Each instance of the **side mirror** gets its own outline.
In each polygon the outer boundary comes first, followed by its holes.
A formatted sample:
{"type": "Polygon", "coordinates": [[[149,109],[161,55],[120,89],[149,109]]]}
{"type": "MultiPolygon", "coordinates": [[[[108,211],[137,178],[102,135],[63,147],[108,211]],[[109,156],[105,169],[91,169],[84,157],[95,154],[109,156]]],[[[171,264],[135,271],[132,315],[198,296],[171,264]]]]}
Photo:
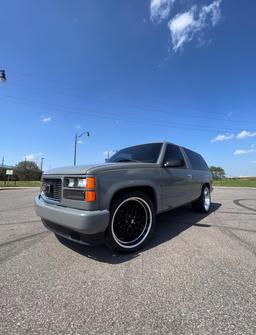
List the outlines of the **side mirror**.
{"type": "Polygon", "coordinates": [[[185,164],[184,159],[170,159],[166,161],[163,165],[164,167],[168,168],[183,167],[185,164]]]}

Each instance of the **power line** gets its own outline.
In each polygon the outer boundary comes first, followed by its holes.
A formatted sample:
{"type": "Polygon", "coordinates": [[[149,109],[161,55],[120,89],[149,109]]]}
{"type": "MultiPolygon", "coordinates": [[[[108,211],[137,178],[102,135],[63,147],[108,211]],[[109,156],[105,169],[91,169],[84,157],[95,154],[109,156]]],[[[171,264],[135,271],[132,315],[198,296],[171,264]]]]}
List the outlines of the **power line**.
{"type": "MultiPolygon", "coordinates": [[[[151,107],[145,106],[137,106],[133,104],[132,106],[130,103],[131,108],[142,109],[146,109],[147,112],[149,108],[156,111],[161,112],[165,112],[169,114],[172,114],[188,116],[192,117],[209,119],[230,122],[240,122],[251,123],[250,121],[238,120],[234,120],[219,118],[214,118],[207,116],[203,116],[193,115],[189,113],[168,112],[157,109],[152,109],[151,107]]],[[[59,85],[59,80],[58,80],[51,78],[46,77],[48,78],[33,75],[33,74],[24,73],[15,71],[15,74],[17,74],[24,77],[32,78],[49,83],[49,82],[56,83],[59,85]]],[[[78,99],[83,99],[84,101],[84,96],[75,95],[68,93],[53,91],[46,89],[38,88],[34,86],[30,87],[30,88],[58,95],[60,95],[72,97],[78,99]]],[[[76,83],[71,81],[66,82],[61,79],[61,82],[65,84],[70,87],[70,85],[76,87],[81,87],[81,84],[76,83]]],[[[94,89],[90,89],[93,93],[93,90],[97,94],[104,95],[109,94],[109,90],[108,92],[100,90],[94,89]]],[[[164,106],[163,103],[155,100],[155,101],[156,102],[152,101],[151,105],[156,103],[161,105],[164,106]]],[[[111,94],[115,95],[115,101],[119,100],[116,98],[117,94],[117,92],[112,92],[111,94]]],[[[215,111],[214,113],[217,115],[222,115],[223,117],[223,113],[222,113],[215,111]]],[[[94,100],[93,101],[97,100],[98,102],[98,97],[95,99],[90,98],[90,100],[94,100]]],[[[122,103],[126,106],[128,106],[129,104],[125,103],[122,103]]],[[[24,84],[22,86],[24,89],[24,84]]],[[[137,95],[137,97],[142,97],[137,95]]]]}
{"type": "MultiPolygon", "coordinates": [[[[141,117],[137,115],[135,119],[129,115],[122,115],[115,113],[108,112],[108,113],[104,112],[86,111],[85,109],[77,108],[74,112],[74,110],[68,109],[64,106],[59,105],[55,104],[43,103],[35,101],[28,99],[6,95],[0,95],[1,96],[8,99],[4,101],[8,102],[25,105],[29,106],[42,108],[46,109],[45,106],[49,106],[50,110],[48,111],[62,111],[62,112],[79,114],[84,116],[86,115],[115,120],[117,119],[128,122],[134,122],[138,123],[138,122],[141,117]]],[[[170,127],[171,126],[178,125],[182,127],[189,127],[185,129],[193,129],[191,127],[201,130],[202,128],[207,130],[224,131],[241,131],[241,128],[230,128],[210,127],[207,125],[197,125],[180,122],[167,123],[163,121],[164,123],[158,120],[152,119],[147,118],[146,122],[143,117],[142,123],[145,124],[161,126],[166,126],[170,127]]]]}
{"type": "Polygon", "coordinates": [[[83,110],[80,112],[77,110],[66,109],[64,106],[55,105],[55,104],[48,104],[35,102],[27,99],[17,98],[19,97],[12,97],[11,96],[7,97],[10,100],[4,100],[4,101],[34,107],[47,109],[44,105],[49,106],[48,110],[52,111],[56,111],[60,112],[77,114],[85,116],[89,116],[103,118],[112,120],[116,120],[118,119],[122,121],[129,122],[138,123],[156,126],[163,127],[173,127],[186,129],[191,130],[203,130],[226,131],[224,132],[231,131],[241,131],[241,128],[230,128],[210,127],[206,125],[196,125],[176,122],[168,123],[164,122],[164,123],[159,122],[159,120],[149,119],[145,120],[141,120],[138,118],[134,119],[129,116],[119,115],[121,114],[108,113],[94,112],[83,110]],[[53,108],[50,106],[53,105],[55,107],[53,108]],[[31,102],[25,102],[29,100],[31,102]]]}
{"type": "MultiPolygon", "coordinates": [[[[256,122],[252,121],[245,120],[233,119],[214,117],[203,115],[197,115],[189,113],[171,111],[167,111],[157,107],[152,107],[152,104],[150,107],[143,105],[129,104],[131,103],[116,101],[118,100],[116,97],[114,101],[108,98],[111,104],[112,103],[126,107],[130,107],[135,110],[150,111],[151,111],[168,115],[173,115],[189,117],[193,118],[210,120],[217,121],[236,123],[255,124],[256,126],[256,122]]],[[[71,97],[79,100],[83,100],[83,102],[85,98],[79,95],[73,95],[61,92],[53,91],[51,90],[38,88],[34,87],[29,87],[36,90],[38,90],[52,94],[65,96],[66,97],[71,97]]],[[[98,102],[100,98],[93,98],[86,96],[86,100],[94,101],[98,102]]],[[[215,111],[214,113],[218,115],[223,115],[223,113],[219,113],[215,111]]],[[[21,86],[24,87],[24,85],[21,86]]]]}

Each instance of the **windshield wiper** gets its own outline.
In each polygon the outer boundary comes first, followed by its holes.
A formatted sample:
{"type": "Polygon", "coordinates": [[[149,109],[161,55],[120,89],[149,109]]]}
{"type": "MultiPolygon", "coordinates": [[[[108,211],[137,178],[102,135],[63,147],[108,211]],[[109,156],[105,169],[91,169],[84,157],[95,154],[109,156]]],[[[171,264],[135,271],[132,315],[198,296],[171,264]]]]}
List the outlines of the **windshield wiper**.
{"type": "Polygon", "coordinates": [[[126,158],[128,159],[123,158],[125,159],[122,159],[115,161],[117,162],[139,162],[141,161],[130,159],[126,158]]]}

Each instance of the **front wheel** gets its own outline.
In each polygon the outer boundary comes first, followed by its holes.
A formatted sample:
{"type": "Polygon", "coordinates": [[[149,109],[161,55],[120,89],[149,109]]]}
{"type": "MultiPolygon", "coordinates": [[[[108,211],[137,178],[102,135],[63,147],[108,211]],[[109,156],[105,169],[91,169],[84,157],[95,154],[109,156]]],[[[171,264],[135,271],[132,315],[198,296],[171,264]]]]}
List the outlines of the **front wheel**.
{"type": "Polygon", "coordinates": [[[137,191],[135,192],[128,192],[122,195],[112,204],[110,212],[111,212],[109,226],[106,233],[106,240],[108,245],[115,250],[126,253],[133,252],[143,247],[148,241],[152,235],[155,224],[155,208],[150,198],[142,192],[137,191]]]}
{"type": "Polygon", "coordinates": [[[199,212],[205,213],[209,212],[211,205],[211,196],[209,187],[206,185],[204,185],[200,196],[197,200],[193,201],[192,204],[193,209],[194,209],[199,212]]]}

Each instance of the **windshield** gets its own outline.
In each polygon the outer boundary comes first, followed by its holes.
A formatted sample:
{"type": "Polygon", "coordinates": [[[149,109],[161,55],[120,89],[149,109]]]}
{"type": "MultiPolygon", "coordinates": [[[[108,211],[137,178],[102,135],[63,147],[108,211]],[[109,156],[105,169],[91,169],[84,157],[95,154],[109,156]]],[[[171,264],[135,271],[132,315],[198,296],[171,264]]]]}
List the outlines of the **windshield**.
{"type": "Polygon", "coordinates": [[[134,146],[123,149],[119,151],[110,158],[107,162],[139,162],[152,163],[156,163],[158,159],[160,152],[162,144],[163,143],[150,143],[152,144],[147,144],[134,146]]]}

